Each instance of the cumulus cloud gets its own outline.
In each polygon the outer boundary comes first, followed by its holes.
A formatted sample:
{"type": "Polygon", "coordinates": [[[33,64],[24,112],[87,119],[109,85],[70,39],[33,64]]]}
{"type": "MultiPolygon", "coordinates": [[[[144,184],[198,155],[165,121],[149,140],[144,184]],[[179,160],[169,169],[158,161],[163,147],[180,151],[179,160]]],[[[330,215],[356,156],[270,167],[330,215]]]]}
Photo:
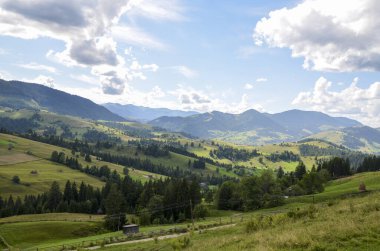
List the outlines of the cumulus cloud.
{"type": "Polygon", "coordinates": [[[24,78],[20,80],[26,82],[30,83],[34,83],[47,86],[47,87],[54,88],[55,86],[55,82],[54,78],[53,78],[49,76],[42,75],[38,75],[38,76],[32,79],[30,79],[24,78]]]}
{"type": "Polygon", "coordinates": [[[168,92],[171,96],[172,95],[176,97],[180,104],[175,104],[173,108],[178,109],[179,107],[184,110],[194,110],[199,112],[203,112],[220,111],[231,113],[240,113],[245,111],[249,109],[255,109],[260,111],[264,111],[263,107],[259,104],[255,103],[250,99],[248,94],[243,94],[240,99],[236,102],[227,102],[218,98],[208,95],[201,90],[196,90],[190,87],[179,86],[176,90],[168,92]]]}
{"type": "Polygon", "coordinates": [[[377,17],[380,12],[380,5],[377,0],[352,0],[340,1],[318,0],[306,0],[291,9],[285,8],[273,11],[269,13],[269,17],[262,18],[256,25],[253,37],[257,45],[261,45],[265,43],[272,47],[289,48],[292,52],[292,57],[304,57],[304,68],[319,71],[336,71],[340,72],[353,71],[380,71],[380,19],[377,17]]]}
{"type": "MultiPolygon", "coordinates": [[[[0,5],[0,35],[11,36],[24,39],[34,39],[42,37],[47,37],[60,40],[65,43],[65,49],[61,51],[50,50],[46,56],[51,59],[69,66],[90,67],[93,74],[99,78],[105,92],[111,94],[122,94],[129,81],[135,76],[143,75],[133,72],[129,75],[129,70],[122,55],[118,54],[117,39],[121,39],[120,32],[135,32],[129,36],[124,37],[124,42],[149,44],[152,48],[161,46],[147,35],[132,40],[130,36],[145,34],[137,29],[122,29],[123,25],[119,23],[121,17],[127,13],[132,17],[142,16],[160,20],[180,20],[182,16],[182,9],[176,0],[155,1],[151,0],[96,0],[92,1],[82,0],[67,0],[63,1],[47,0],[1,0],[0,5]]],[[[157,67],[152,67],[147,70],[157,69],[157,67]]]]}
{"type": "Polygon", "coordinates": [[[376,82],[372,84],[367,88],[361,88],[357,86],[358,78],[354,79],[350,86],[340,91],[331,91],[332,82],[321,76],[316,82],[313,90],[299,93],[292,103],[294,105],[310,107],[314,110],[325,112],[333,115],[350,117],[359,120],[364,123],[375,126],[380,126],[380,82],[376,82]]]}
{"type": "Polygon", "coordinates": [[[30,62],[32,63],[24,64],[18,64],[16,65],[22,68],[33,70],[40,71],[46,71],[52,73],[56,73],[57,71],[54,67],[41,64],[36,63],[34,62],[30,62]]]}

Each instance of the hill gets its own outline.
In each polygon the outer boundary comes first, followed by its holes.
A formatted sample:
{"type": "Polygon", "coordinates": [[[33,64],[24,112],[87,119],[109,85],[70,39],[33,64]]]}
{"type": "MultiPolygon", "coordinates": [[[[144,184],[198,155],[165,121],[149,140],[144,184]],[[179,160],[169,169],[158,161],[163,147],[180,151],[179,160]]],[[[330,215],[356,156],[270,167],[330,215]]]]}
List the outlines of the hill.
{"type": "Polygon", "coordinates": [[[73,95],[38,84],[26,83],[18,81],[10,81],[0,80],[0,106],[16,109],[21,109],[26,108],[36,110],[48,110],[48,111],[65,115],[69,115],[96,120],[124,121],[125,119],[111,112],[104,107],[96,104],[90,100],[74,95],[73,95]]]}
{"type": "Polygon", "coordinates": [[[185,117],[160,117],[150,122],[151,125],[164,128],[171,131],[184,132],[198,137],[212,139],[218,139],[233,143],[254,145],[269,144],[287,141],[294,141],[306,136],[331,129],[339,129],[352,126],[361,126],[359,122],[345,118],[338,118],[329,116],[320,112],[293,110],[275,114],[261,113],[255,110],[249,110],[240,114],[231,114],[219,112],[204,113],[185,117]]]}
{"type": "Polygon", "coordinates": [[[338,130],[331,130],[311,135],[307,138],[321,139],[329,141],[346,147],[351,149],[369,153],[380,153],[380,131],[376,129],[366,126],[359,126],[355,127],[351,127],[345,128],[338,130]]]}
{"type": "MultiPolygon", "coordinates": [[[[30,140],[7,134],[0,134],[0,186],[1,196],[7,197],[12,194],[14,196],[23,196],[26,194],[39,194],[46,191],[50,188],[52,181],[58,181],[63,188],[67,180],[75,181],[80,183],[82,181],[93,186],[101,188],[105,183],[98,178],[69,168],[67,166],[50,161],[50,156],[53,151],[63,152],[70,156],[70,150],[65,148],[51,145],[30,140]],[[11,179],[16,175],[20,177],[20,184],[15,184],[11,179]],[[9,145],[12,145],[12,149],[9,151],[9,145]]],[[[164,176],[144,171],[128,168],[130,177],[135,180],[139,180],[143,182],[148,181],[151,177],[155,179],[164,176]]],[[[100,166],[107,165],[111,170],[115,170],[121,175],[123,175],[124,166],[101,161],[93,158],[91,165],[100,166]]],[[[78,161],[83,165],[88,165],[83,156],[79,156],[78,161]]]]}
{"type": "Polygon", "coordinates": [[[143,122],[147,122],[163,116],[176,117],[184,117],[193,115],[198,114],[197,112],[189,111],[173,110],[165,108],[152,108],[140,106],[136,106],[131,104],[123,105],[116,103],[107,103],[102,105],[112,112],[128,120],[131,120],[143,122]]]}

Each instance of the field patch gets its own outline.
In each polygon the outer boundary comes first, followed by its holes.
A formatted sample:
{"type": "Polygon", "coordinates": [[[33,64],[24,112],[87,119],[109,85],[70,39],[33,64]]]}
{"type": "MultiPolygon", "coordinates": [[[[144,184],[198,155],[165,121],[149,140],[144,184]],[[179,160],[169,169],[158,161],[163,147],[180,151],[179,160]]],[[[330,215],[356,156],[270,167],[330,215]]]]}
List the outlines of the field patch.
{"type": "Polygon", "coordinates": [[[105,184],[98,179],[76,170],[71,169],[65,166],[45,160],[37,160],[35,161],[27,162],[10,165],[0,165],[0,195],[3,197],[7,197],[12,194],[15,197],[20,196],[22,197],[27,194],[39,194],[48,191],[53,181],[57,181],[60,185],[62,191],[67,180],[74,181],[78,183],[84,182],[96,187],[101,187],[105,184]],[[11,181],[14,176],[19,176],[21,181],[20,184],[16,184],[11,181]]]}
{"type": "Polygon", "coordinates": [[[34,156],[22,153],[11,153],[13,154],[5,155],[0,155],[0,165],[9,165],[26,162],[38,160],[38,158],[34,157],[34,156]]]}
{"type": "Polygon", "coordinates": [[[73,239],[93,235],[102,232],[101,223],[93,222],[70,222],[66,221],[58,222],[41,221],[43,222],[31,222],[17,223],[5,224],[0,227],[0,235],[6,240],[8,244],[15,248],[32,248],[38,245],[47,244],[53,244],[59,241],[67,239],[73,239]]]}

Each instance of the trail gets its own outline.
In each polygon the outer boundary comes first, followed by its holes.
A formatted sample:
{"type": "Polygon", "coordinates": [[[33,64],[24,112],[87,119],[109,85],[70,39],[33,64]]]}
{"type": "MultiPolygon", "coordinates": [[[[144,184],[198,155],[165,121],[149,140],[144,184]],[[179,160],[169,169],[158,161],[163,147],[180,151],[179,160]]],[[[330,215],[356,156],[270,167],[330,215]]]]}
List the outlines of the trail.
{"type": "MultiPolygon", "coordinates": [[[[155,238],[144,238],[146,239],[134,240],[116,243],[108,244],[103,247],[109,247],[123,245],[139,243],[147,242],[156,240],[155,239],[155,238]]],[[[179,234],[174,234],[161,236],[157,237],[158,241],[159,240],[171,239],[186,235],[189,233],[181,233],[179,234]]],[[[231,227],[236,226],[236,223],[232,224],[231,224],[220,226],[207,229],[203,229],[206,231],[212,231],[231,227]]],[[[87,248],[85,249],[89,250],[96,250],[101,248],[101,246],[96,246],[87,248]]]]}

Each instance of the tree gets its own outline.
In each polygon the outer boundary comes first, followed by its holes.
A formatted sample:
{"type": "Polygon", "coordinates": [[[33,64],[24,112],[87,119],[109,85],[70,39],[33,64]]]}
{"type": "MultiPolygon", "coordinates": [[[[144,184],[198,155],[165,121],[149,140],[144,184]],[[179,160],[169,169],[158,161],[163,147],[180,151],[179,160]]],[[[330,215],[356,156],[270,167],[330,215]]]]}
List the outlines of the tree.
{"type": "Polygon", "coordinates": [[[17,176],[13,176],[12,181],[12,182],[16,184],[20,184],[20,180],[19,176],[15,175],[17,176]]]}
{"type": "Polygon", "coordinates": [[[106,216],[105,220],[105,224],[106,228],[113,231],[120,230],[125,223],[126,222],[126,218],[125,214],[126,208],[125,201],[123,196],[115,184],[111,184],[110,190],[106,199],[105,200],[105,207],[107,216],[106,216]]]}
{"type": "Polygon", "coordinates": [[[277,171],[277,178],[280,179],[284,176],[285,173],[282,167],[280,166],[277,171]]]}
{"type": "Polygon", "coordinates": [[[68,180],[66,183],[63,196],[63,200],[68,202],[69,204],[70,202],[73,198],[72,187],[71,182],[68,180]]]}
{"type": "Polygon", "coordinates": [[[195,206],[194,211],[194,217],[197,219],[203,219],[209,215],[209,211],[205,205],[199,204],[195,206]]]}
{"type": "Polygon", "coordinates": [[[302,161],[301,160],[298,164],[294,173],[296,178],[300,180],[306,173],[306,167],[302,161]]]}
{"type": "Polygon", "coordinates": [[[92,162],[91,157],[89,154],[86,154],[85,157],[85,161],[91,163],[92,162]]]}
{"type": "Polygon", "coordinates": [[[47,204],[47,208],[50,209],[51,212],[55,211],[60,202],[61,202],[62,196],[58,182],[54,181],[52,184],[50,189],[48,193],[47,204]]]}

